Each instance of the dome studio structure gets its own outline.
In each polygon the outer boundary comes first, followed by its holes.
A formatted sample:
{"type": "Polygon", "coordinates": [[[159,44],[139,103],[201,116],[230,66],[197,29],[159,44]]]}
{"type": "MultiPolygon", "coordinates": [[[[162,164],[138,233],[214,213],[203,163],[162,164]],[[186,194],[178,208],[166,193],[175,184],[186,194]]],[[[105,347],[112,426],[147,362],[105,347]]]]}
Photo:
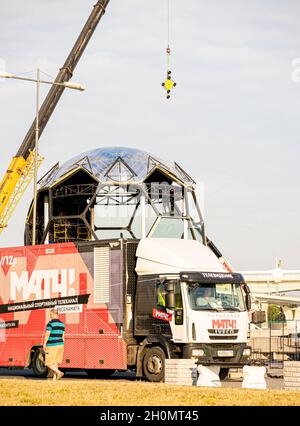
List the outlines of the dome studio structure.
{"type": "MultiPolygon", "coordinates": [[[[37,209],[37,243],[54,243],[71,242],[118,238],[129,238],[140,239],[146,237],[166,237],[193,239],[203,241],[205,237],[202,216],[196,198],[194,181],[176,162],[164,161],[153,155],[137,149],[120,147],[95,149],[77,156],[62,165],[56,164],[39,182],[37,209]]],[[[25,244],[30,245],[32,236],[32,208],[30,208],[26,222],[25,237],[25,244]]]]}

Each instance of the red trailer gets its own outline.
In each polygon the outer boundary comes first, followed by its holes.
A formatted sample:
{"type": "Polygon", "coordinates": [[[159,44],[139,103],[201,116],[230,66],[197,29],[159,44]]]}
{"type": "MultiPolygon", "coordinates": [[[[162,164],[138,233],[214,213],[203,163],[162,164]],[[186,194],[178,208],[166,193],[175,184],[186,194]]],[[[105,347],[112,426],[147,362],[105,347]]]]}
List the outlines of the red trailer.
{"type": "Polygon", "coordinates": [[[0,366],[6,367],[31,365],[37,375],[45,375],[45,367],[41,361],[43,337],[46,324],[49,320],[50,307],[58,306],[61,320],[66,324],[66,341],[62,368],[94,369],[112,373],[116,370],[127,370],[127,360],[126,345],[121,332],[123,321],[123,296],[124,280],[135,280],[134,269],[131,274],[125,276],[122,266],[129,251],[133,257],[138,242],[123,243],[117,240],[108,242],[82,244],[78,245],[71,243],[0,249],[0,366]]]}

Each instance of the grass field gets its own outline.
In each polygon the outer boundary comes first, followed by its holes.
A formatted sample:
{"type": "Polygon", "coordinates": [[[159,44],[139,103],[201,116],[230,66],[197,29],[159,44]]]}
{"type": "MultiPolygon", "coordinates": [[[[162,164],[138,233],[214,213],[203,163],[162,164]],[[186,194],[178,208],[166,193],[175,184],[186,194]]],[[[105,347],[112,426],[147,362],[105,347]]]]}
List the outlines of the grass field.
{"type": "Polygon", "coordinates": [[[241,405],[265,406],[274,405],[300,405],[300,392],[295,392],[280,390],[263,390],[231,389],[225,388],[221,389],[175,386],[142,382],[130,382],[122,380],[103,380],[63,380],[56,382],[49,380],[34,380],[0,379],[0,406],[9,405],[74,405],[99,406],[120,405],[124,406],[137,405],[147,406],[160,405],[172,406],[181,405],[211,406],[226,405],[230,406],[241,405]]]}

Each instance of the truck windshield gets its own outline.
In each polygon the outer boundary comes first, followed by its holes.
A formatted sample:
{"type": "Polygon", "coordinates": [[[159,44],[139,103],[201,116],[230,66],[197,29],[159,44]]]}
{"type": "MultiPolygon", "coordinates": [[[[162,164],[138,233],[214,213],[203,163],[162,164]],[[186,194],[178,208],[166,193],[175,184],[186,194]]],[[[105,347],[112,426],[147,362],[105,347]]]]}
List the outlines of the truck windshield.
{"type": "Polygon", "coordinates": [[[226,283],[208,284],[198,283],[187,283],[188,297],[190,305],[193,310],[217,310],[246,311],[242,290],[239,284],[226,283]]]}

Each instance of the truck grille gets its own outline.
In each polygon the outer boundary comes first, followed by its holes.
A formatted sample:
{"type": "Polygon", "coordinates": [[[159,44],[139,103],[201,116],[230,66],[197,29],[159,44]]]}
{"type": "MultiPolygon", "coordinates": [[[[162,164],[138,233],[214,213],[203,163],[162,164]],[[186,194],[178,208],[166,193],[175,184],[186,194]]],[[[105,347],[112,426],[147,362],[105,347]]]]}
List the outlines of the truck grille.
{"type": "Polygon", "coordinates": [[[236,340],[238,336],[236,335],[209,335],[209,339],[212,340],[236,340]]]}

